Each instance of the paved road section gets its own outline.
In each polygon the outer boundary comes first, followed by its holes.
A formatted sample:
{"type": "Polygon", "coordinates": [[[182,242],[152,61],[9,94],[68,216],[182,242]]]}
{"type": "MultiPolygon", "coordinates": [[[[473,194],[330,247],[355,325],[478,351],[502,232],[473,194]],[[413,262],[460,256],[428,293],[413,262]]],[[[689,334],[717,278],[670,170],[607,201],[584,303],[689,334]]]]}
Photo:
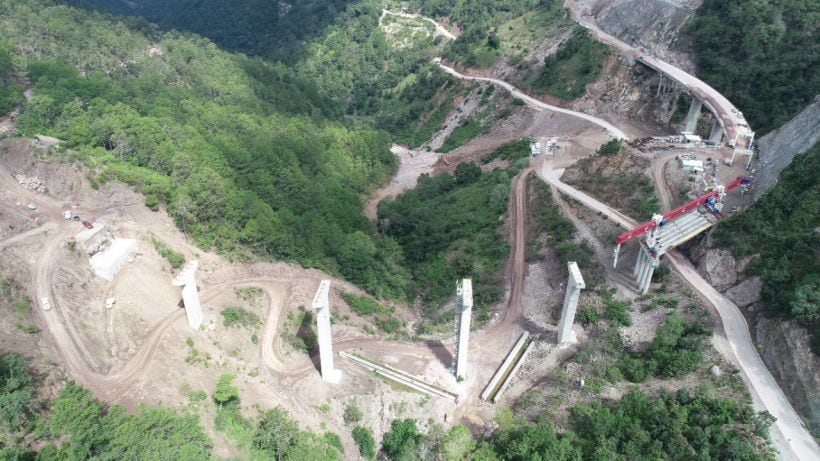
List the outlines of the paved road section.
{"type": "Polygon", "coordinates": [[[721,125],[724,129],[727,143],[737,139],[739,147],[747,147],[746,142],[740,142],[745,138],[753,135],[745,119],[740,112],[730,101],[714,88],[696,77],[676,67],[623,42],[617,38],[600,30],[595,24],[578,19],[577,22],[582,26],[590,30],[595,38],[614,47],[623,53],[628,55],[672,79],[689,90],[693,95],[702,100],[704,104],[719,120],[721,125]]]}
{"type": "Polygon", "coordinates": [[[612,136],[619,139],[628,139],[625,133],[621,130],[603,119],[587,114],[551,105],[534,98],[522,92],[510,84],[501,80],[492,78],[463,75],[451,67],[445,65],[441,62],[441,58],[436,58],[435,61],[442,70],[458,78],[466,80],[491,82],[507,90],[514,96],[521,99],[530,107],[538,111],[545,110],[553,111],[580,118],[602,127],[612,136]]]}
{"type": "MultiPolygon", "coordinates": [[[[730,361],[738,366],[750,392],[755,407],[760,410],[766,410],[777,419],[771,429],[775,445],[779,450],[779,459],[790,460],[820,460],[820,449],[813,437],[806,428],[760,357],[754,345],[745,319],[737,306],[711,286],[708,282],[701,277],[693,266],[676,252],[667,253],[669,262],[677,271],[701,296],[715,307],[722,321],[728,343],[720,341],[715,343],[716,349],[730,361]]],[[[539,177],[562,192],[576,199],[589,208],[601,212],[618,224],[625,228],[631,228],[638,224],[626,216],[584,193],[560,181],[563,170],[553,169],[549,163],[545,162],[542,168],[537,170],[539,177]]]]}

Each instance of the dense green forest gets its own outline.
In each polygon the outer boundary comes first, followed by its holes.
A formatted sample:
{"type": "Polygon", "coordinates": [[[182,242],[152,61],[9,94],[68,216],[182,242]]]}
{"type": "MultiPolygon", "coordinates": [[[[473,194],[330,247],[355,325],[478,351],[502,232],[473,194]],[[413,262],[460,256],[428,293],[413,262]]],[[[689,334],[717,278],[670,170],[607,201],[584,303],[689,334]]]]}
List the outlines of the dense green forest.
{"type": "MultiPolygon", "coordinates": [[[[221,375],[209,399],[206,390],[191,390],[188,405],[180,414],[168,408],[141,406],[133,414],[116,405],[109,406],[94,399],[89,391],[69,381],[50,402],[37,395],[35,377],[28,371],[25,359],[12,353],[0,355],[0,458],[8,460],[77,460],[84,459],[117,460],[163,459],[212,460],[211,442],[199,420],[198,409],[205,404],[215,406],[214,427],[247,458],[299,461],[323,461],[341,459],[343,449],[339,435],[300,429],[296,420],[280,407],[258,412],[254,418],[242,415],[240,395],[231,375],[221,375]]],[[[691,392],[684,389],[652,397],[633,389],[617,402],[594,401],[573,406],[561,430],[556,429],[553,416],[545,411],[534,421],[525,420],[501,406],[495,419],[499,429],[490,437],[475,439],[465,426],[458,424],[447,430],[431,421],[425,432],[414,419],[395,419],[381,440],[382,452],[390,460],[472,459],[477,460],[590,459],[730,459],[759,460],[770,459],[767,431],[772,419],[764,413],[756,414],[748,404],[714,396],[703,390],[691,392]]],[[[343,419],[352,427],[352,434],[364,459],[373,459],[378,446],[356,406],[347,406],[343,419]]]]}
{"type": "Polygon", "coordinates": [[[3,1],[0,40],[11,42],[14,63],[30,77],[34,96],[18,120],[22,134],[46,133],[60,138],[95,171],[94,184],[117,178],[137,187],[151,203],[164,203],[179,226],[193,237],[198,244],[240,257],[250,251],[340,273],[376,295],[402,297],[405,279],[397,246],[388,238],[376,238],[372,224],[361,214],[363,195],[393,172],[395,158],[389,151],[389,134],[353,123],[350,128],[320,117],[327,100],[283,66],[225,53],[203,39],[170,33],[144,33],[140,22],[133,26],[102,15],[36,1],[22,3],[3,1]],[[87,43],[94,43],[96,52],[88,53],[87,43]]]}
{"type": "Polygon", "coordinates": [[[13,54],[9,43],[0,41],[0,114],[4,114],[16,107],[21,103],[23,99],[22,86],[14,80],[13,54]]]}
{"type": "Polygon", "coordinates": [[[165,28],[191,32],[207,37],[224,49],[242,52],[292,64],[304,56],[306,44],[315,38],[323,35],[326,28],[334,24],[337,18],[354,0],[314,0],[283,3],[266,0],[248,0],[229,2],[218,0],[142,0],[125,2],[120,0],[64,0],[63,3],[112,11],[123,15],[140,16],[165,28]]]}
{"type": "Polygon", "coordinates": [[[820,91],[820,30],[817,26],[820,21],[820,2],[812,0],[705,0],[688,26],[688,32],[697,63],[699,76],[716,88],[743,111],[751,126],[760,136],[786,122],[811,102],[820,91]]]}
{"type": "Polygon", "coordinates": [[[817,179],[817,173],[820,169],[820,143],[804,154],[799,156],[781,173],[778,183],[754,204],[743,212],[721,222],[713,234],[718,245],[730,248],[737,257],[757,255],[750,269],[752,274],[760,275],[763,281],[761,295],[765,308],[770,314],[796,319],[806,326],[813,339],[812,344],[814,352],[820,354],[820,235],[817,231],[820,226],[820,183],[817,179]]]}
{"type": "MultiPolygon", "coordinates": [[[[483,173],[475,163],[461,163],[456,167],[455,174],[443,173],[433,177],[423,175],[419,177],[418,186],[396,198],[383,200],[378,207],[379,230],[386,236],[395,240],[401,247],[407,265],[414,278],[408,289],[411,294],[420,296],[427,306],[426,317],[434,323],[446,323],[451,317],[438,307],[441,302],[453,297],[456,279],[463,277],[473,277],[475,306],[481,313],[478,318],[486,320],[488,306],[503,294],[500,272],[509,250],[500,233],[502,222],[498,217],[506,212],[509,199],[511,176],[517,172],[499,169],[483,173]]],[[[426,331],[423,325],[420,332],[426,331]]]]}

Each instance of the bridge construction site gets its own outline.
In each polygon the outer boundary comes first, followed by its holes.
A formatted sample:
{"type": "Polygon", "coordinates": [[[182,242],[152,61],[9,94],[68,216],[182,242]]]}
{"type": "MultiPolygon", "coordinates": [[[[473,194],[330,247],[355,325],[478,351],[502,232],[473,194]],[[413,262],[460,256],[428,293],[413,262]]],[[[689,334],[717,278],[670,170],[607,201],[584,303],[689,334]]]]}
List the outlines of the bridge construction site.
{"type": "MultiPolygon", "coordinates": [[[[534,139],[531,161],[511,178],[504,231],[510,254],[503,272],[500,301],[489,307],[478,302],[478,276],[463,273],[453,283],[445,327],[431,334],[416,334],[417,306],[398,306],[402,331],[389,335],[373,331],[374,318],[356,315],[346,296],[369,296],[358,287],[327,272],[283,262],[230,260],[193,244],[168,214],[147,210],[144,197],[119,184],[106,184],[105,193],[82,191],[82,197],[67,198],[31,190],[10,178],[24,168],[0,159],[0,209],[31,224],[26,231],[0,240],[0,252],[14,260],[43,306],[34,313],[65,374],[108,401],[134,404],[148,400],[185,404],[192,388],[215,386],[217,371],[235,374],[245,400],[264,407],[285,406],[306,425],[344,427],[339,406],[360,398],[379,432],[387,431],[387,416],[420,416],[438,421],[463,420],[480,428],[492,418],[497,404],[514,401],[550,372],[558,371],[576,391],[583,388],[585,375],[563,362],[593,340],[581,316],[587,301],[605,288],[630,301],[649,303],[657,268],[665,263],[675,271],[674,283],[707,305],[722,335],[714,343],[716,363],[737,368],[757,407],[777,417],[773,433],[781,450],[813,454],[817,450],[779,386],[761,361],[739,308],[717,290],[676,250],[748,203],[746,192],[754,185],[753,156],[754,134],[732,103],[699,80],[582,22],[594,35],[659,73],[658,94],[675,88],[693,95],[682,135],[660,137],[644,131],[633,137],[633,147],[646,140],[652,147],[630,155],[648,160],[638,177],[649,176],[660,207],[641,224],[590,193],[564,181],[566,172],[612,138],[628,142],[633,127],[621,127],[600,117],[545,103],[496,78],[464,75],[437,60],[442,72],[483,85],[495,84],[522,100],[527,113],[504,139],[534,139]],[[528,181],[548,188],[560,213],[574,224],[604,275],[594,273],[579,259],[533,263],[527,259],[531,237],[545,237],[530,221],[528,181]],[[247,324],[233,329],[217,309],[242,305],[249,313],[247,324]],[[691,137],[704,106],[715,119],[706,143],[691,137]],[[168,242],[189,258],[175,267],[159,253],[158,241],[168,242]],[[72,219],[71,204],[83,201],[93,219],[85,226],[72,219]],[[407,405],[408,390],[423,396],[416,405],[407,405]],[[36,204],[36,210],[22,210],[15,202],[36,204]],[[735,154],[747,157],[746,167],[734,162],[735,154]],[[605,281],[595,287],[596,274],[605,281]]],[[[418,150],[408,156],[420,170],[402,171],[410,162],[401,162],[397,176],[452,171],[455,165],[417,161],[438,153],[418,150]]],[[[414,186],[402,184],[392,195],[414,186]]],[[[65,181],[61,171],[52,181],[65,181]]]]}

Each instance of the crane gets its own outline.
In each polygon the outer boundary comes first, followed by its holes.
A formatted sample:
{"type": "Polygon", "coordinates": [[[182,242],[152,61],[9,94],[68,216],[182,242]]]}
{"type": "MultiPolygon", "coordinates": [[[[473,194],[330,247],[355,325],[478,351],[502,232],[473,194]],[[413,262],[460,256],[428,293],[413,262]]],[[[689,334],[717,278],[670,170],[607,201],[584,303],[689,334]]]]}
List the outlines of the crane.
{"type": "Polygon", "coordinates": [[[617,236],[615,240],[616,246],[614,252],[614,260],[613,267],[617,266],[618,258],[621,244],[633,238],[640,236],[657,227],[665,225],[669,221],[678,217],[704,204],[714,215],[719,216],[723,200],[727,192],[741,185],[749,184],[752,180],[745,176],[738,176],[736,179],[724,185],[718,185],[713,190],[663,214],[656,214],[649,220],[617,236]]]}

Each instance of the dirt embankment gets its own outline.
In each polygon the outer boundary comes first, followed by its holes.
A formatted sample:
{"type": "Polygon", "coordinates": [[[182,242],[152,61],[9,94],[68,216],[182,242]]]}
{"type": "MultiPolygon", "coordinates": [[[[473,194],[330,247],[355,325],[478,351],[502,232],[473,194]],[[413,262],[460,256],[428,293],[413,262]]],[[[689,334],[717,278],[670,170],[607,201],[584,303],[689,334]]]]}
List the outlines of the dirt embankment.
{"type": "Polygon", "coordinates": [[[611,156],[597,155],[579,160],[576,164],[565,170],[562,180],[566,183],[574,186],[609,204],[640,221],[647,219],[657,204],[652,181],[645,174],[650,165],[650,161],[632,152],[630,148],[624,148],[617,154],[611,156]]]}

